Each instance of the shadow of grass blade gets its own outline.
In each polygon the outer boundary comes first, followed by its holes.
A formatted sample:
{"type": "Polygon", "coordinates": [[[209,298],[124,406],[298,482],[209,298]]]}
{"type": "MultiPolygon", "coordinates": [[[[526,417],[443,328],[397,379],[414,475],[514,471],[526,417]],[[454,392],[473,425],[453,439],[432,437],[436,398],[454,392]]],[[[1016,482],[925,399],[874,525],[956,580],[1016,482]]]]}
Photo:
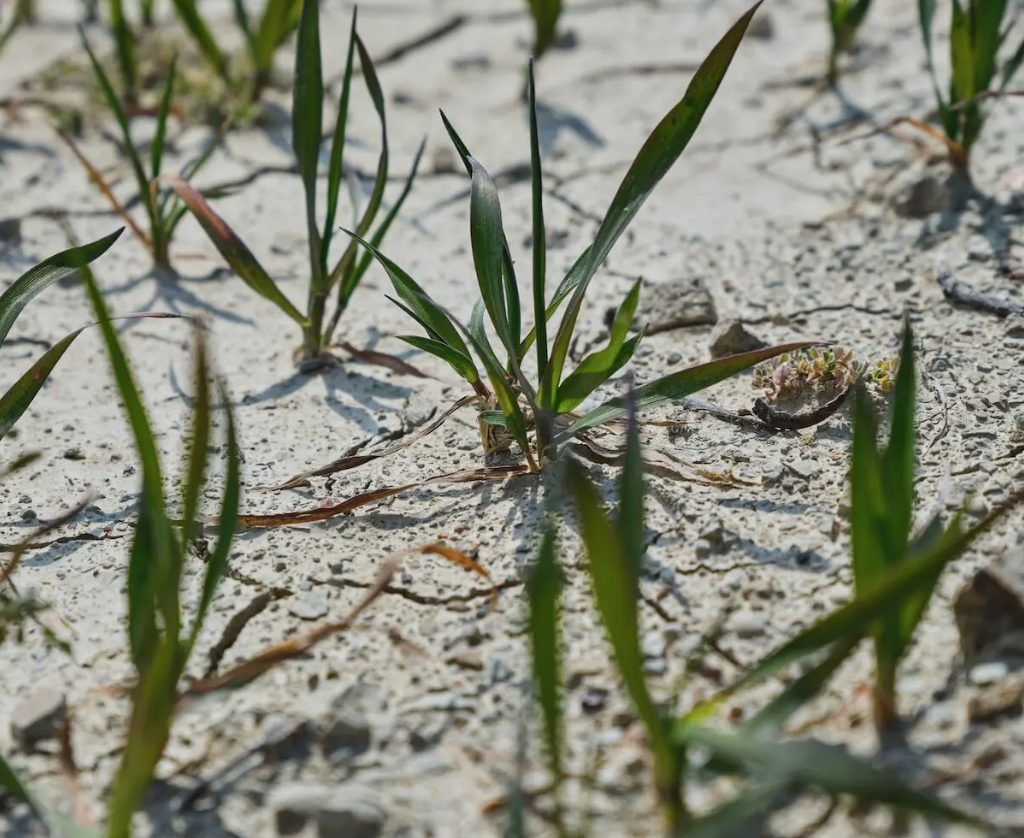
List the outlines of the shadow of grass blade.
{"type": "Polygon", "coordinates": [[[168,174],[164,178],[202,227],[209,238],[235,273],[254,291],[275,304],[282,311],[303,328],[307,327],[308,321],[285,296],[245,244],[210,206],[202,195],[179,176],[168,174]]]}
{"type": "Polygon", "coordinates": [[[562,765],[562,740],[561,667],[559,617],[562,576],[556,557],[556,539],[553,519],[549,517],[545,522],[542,538],[536,561],[527,578],[527,590],[529,609],[529,628],[533,674],[543,721],[550,769],[556,788],[561,784],[563,774],[562,765]]]}
{"type": "Polygon", "coordinates": [[[114,233],[84,245],[71,248],[49,257],[25,272],[0,295],[0,345],[5,340],[14,323],[31,300],[50,285],[84,267],[105,253],[122,234],[124,228],[120,228],[114,233]]]}
{"type": "MultiPolygon", "coordinates": [[[[763,361],[786,352],[794,352],[807,347],[821,344],[814,341],[800,341],[734,355],[672,373],[636,389],[636,405],[640,411],[683,398],[730,377],[763,361]]],[[[555,438],[557,443],[562,443],[585,431],[626,415],[626,404],[624,398],[616,397],[605,402],[583,416],[555,438]]]]}
{"type": "Polygon", "coordinates": [[[547,406],[553,406],[578,315],[590,280],[653,190],[683,152],[699,126],[725,75],[750,21],[760,5],[760,1],[741,17],[710,52],[691,80],[683,97],[662,120],[647,139],[628,170],[600,225],[583,271],[557,332],[542,387],[551,399],[547,406]]]}

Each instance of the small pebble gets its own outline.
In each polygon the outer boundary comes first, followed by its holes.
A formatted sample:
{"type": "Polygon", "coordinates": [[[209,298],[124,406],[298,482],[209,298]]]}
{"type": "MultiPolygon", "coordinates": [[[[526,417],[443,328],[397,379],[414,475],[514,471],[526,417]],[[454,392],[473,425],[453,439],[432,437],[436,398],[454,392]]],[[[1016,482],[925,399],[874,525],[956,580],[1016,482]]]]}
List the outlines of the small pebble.
{"type": "Polygon", "coordinates": [[[970,682],[977,686],[985,686],[993,684],[1001,680],[1007,676],[1009,670],[1007,664],[1000,661],[979,664],[975,666],[970,670],[969,677],[970,682]]]}

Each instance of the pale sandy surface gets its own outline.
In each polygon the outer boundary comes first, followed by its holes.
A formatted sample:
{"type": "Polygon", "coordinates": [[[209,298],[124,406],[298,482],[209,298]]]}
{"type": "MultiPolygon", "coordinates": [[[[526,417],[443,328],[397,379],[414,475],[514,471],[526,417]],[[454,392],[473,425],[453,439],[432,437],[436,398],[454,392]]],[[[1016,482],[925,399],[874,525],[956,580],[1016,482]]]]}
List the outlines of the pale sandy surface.
{"type": "MultiPolygon", "coordinates": [[[[1024,479],[1019,460],[1022,326],[946,303],[934,279],[939,264],[979,288],[1019,300],[1019,284],[999,273],[1001,264],[1020,271],[1024,149],[1020,103],[998,107],[976,152],[975,180],[987,201],[921,220],[899,217],[890,205],[926,166],[910,147],[889,137],[813,142],[850,113],[834,95],[823,95],[782,134],[774,126],[813,95],[794,80],[819,72],[827,40],[823,3],[777,1],[760,13],[771,31],[746,40],[692,147],[655,193],[594,283],[580,331],[589,340],[638,274],[656,282],[696,276],[705,282],[721,317],[739,317],[763,339],[835,338],[871,359],[896,350],[901,312],[911,311],[927,381],[921,389],[920,434],[928,442],[948,419],[950,431],[921,457],[921,511],[932,508],[947,469],[950,505],[975,490],[974,511],[995,504],[1024,479]]],[[[282,596],[249,623],[223,662],[227,666],[312,626],[292,611],[341,617],[358,599],[388,552],[441,538],[474,553],[504,589],[496,612],[486,611],[481,581],[430,558],[415,558],[355,630],[238,692],[210,700],[179,718],[151,809],[166,834],[261,836],[276,834],[265,795],[292,779],[374,785],[388,814],[386,835],[496,835],[501,821],[482,812],[514,770],[516,731],[529,680],[521,572],[534,551],[540,504],[537,483],[521,479],[507,484],[421,490],[326,524],[241,534],[200,645],[195,675],[231,617],[265,589],[282,596]],[[333,700],[356,681],[379,687],[369,718],[374,745],[356,759],[329,764],[311,733],[309,753],[273,759],[171,825],[166,804],[171,794],[258,742],[281,713],[307,717],[323,728],[333,700]]],[[[748,663],[849,596],[848,537],[841,510],[850,430],[843,414],[813,433],[769,436],[689,414],[685,435],[650,429],[647,443],[751,483],[723,488],[654,479],[648,504],[649,560],[643,618],[655,656],[653,685],[667,697],[693,639],[728,605],[739,609],[744,632],[728,631],[722,645],[748,663]],[[709,555],[698,555],[696,541],[718,521],[725,534],[709,555]]],[[[127,705],[98,690],[131,676],[124,632],[124,571],[137,489],[134,453],[97,335],[85,334],[6,444],[5,458],[39,448],[45,457],[0,489],[3,541],[13,541],[93,488],[99,498],[63,535],[81,536],[28,553],[18,585],[38,591],[73,629],[71,657],[45,649],[37,636],[0,654],[0,721],[42,685],[64,691],[75,714],[74,743],[86,793],[100,799],[116,765],[127,705]]],[[[174,287],[147,277],[148,257],[128,235],[96,267],[113,310],[172,309],[210,316],[217,362],[235,401],[249,487],[266,485],[331,459],[357,441],[415,424],[464,393],[451,372],[393,338],[409,326],[383,296],[388,280],[374,271],[357,294],[341,331],[350,343],[401,354],[443,380],[419,380],[358,363],[311,377],[294,372],[294,326],[232,276],[210,274],[222,263],[189,219],[176,246],[185,277],[174,287]]],[[[403,174],[423,133],[429,138],[425,169],[386,248],[440,301],[467,317],[475,295],[462,173],[431,173],[435,155],[449,148],[436,108],[448,113],[477,157],[495,174],[528,160],[527,118],[517,98],[530,30],[518,0],[369,1],[360,10],[360,30],[371,51],[379,56],[459,13],[471,19],[450,35],[380,68],[389,107],[394,172],[403,174]]],[[[586,244],[636,148],[685,88],[688,72],[637,73],[636,66],[696,63],[745,7],[742,2],[569,2],[564,22],[577,44],[546,57],[538,71],[553,271],[563,271],[586,244]]],[[[947,574],[905,668],[900,710],[913,720],[910,750],[893,756],[911,778],[926,783],[953,771],[941,792],[1008,825],[1024,828],[1024,727],[1019,717],[969,726],[950,598],[979,563],[1017,543],[1021,518],[1016,513],[947,574]],[[973,760],[995,741],[1007,754],[983,770],[973,760]]],[[[564,538],[570,764],[581,776],[597,765],[593,835],[658,834],[641,736],[609,665],[574,534],[564,538]],[[582,705],[606,689],[608,698],[591,714],[582,705]]],[[[2,119],[0,201],[5,216],[23,216],[23,238],[4,250],[5,277],[65,245],[62,232],[41,210],[66,208],[81,237],[104,235],[118,224],[36,109],[2,119]]],[[[844,83],[845,106],[866,109],[876,125],[900,115],[925,115],[933,103],[912,3],[880,3],[864,30],[865,51],[844,83]]],[[[301,186],[293,174],[264,174],[217,206],[297,302],[306,294],[301,186]]],[[[172,473],[185,436],[190,368],[187,328],[173,321],[135,324],[123,334],[172,473]]],[[[464,411],[437,433],[396,457],[338,477],[331,498],[479,465],[479,443],[472,410],[464,411]]],[[[865,693],[870,661],[865,649],[815,708],[820,735],[869,754],[874,748],[865,693]]],[[[13,44],[0,63],[3,95],[57,56],[77,53],[72,10],[44,2],[54,16],[13,44]]],[[[287,126],[232,134],[198,183],[209,186],[291,162],[287,126]]],[[[57,286],[26,312],[12,336],[53,340],[91,318],[81,290],[57,286]]],[[[651,336],[634,365],[640,381],[707,357],[708,327],[698,327],[651,336]]],[[[501,191],[506,229],[528,280],[529,186],[519,181],[501,191]]],[[[309,490],[246,496],[245,509],[269,512],[311,507],[327,497],[322,481],[309,490]]],[[[325,4],[327,76],[335,78],[344,58],[348,4],[325,4]]],[[[353,162],[369,171],[380,140],[362,95],[352,117],[353,162]]],[[[55,758],[17,755],[14,762],[56,799],[63,794],[55,758]]],[[[737,409],[753,401],[748,377],[716,387],[708,397],[737,409]]],[[[118,162],[117,147],[93,129],[82,144],[103,165],[118,162]]],[[[5,380],[13,380],[39,347],[6,346],[5,380]]],[[[176,160],[201,147],[207,132],[192,127],[176,143],[176,160]]],[[[867,828],[840,816],[816,834],[849,837],[867,828]]],[[[718,687],[699,677],[682,693],[681,708],[718,687]]],[[[778,824],[790,835],[821,811],[817,805],[778,824]]],[[[26,821],[7,820],[6,835],[24,834],[26,821]]],[[[615,471],[593,466],[595,477],[608,487],[615,471]]],[[[532,746],[531,771],[543,766],[532,746]]]]}

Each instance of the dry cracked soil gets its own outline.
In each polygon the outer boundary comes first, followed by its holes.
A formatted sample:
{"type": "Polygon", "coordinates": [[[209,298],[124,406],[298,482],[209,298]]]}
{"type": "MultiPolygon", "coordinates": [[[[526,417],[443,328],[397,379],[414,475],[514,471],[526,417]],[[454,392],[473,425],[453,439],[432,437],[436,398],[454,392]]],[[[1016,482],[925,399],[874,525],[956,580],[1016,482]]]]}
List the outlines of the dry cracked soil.
{"type": "MultiPolygon", "coordinates": [[[[581,345],[600,336],[606,313],[641,275],[650,286],[679,287],[686,312],[645,339],[632,367],[639,382],[707,358],[713,325],[734,317],[765,342],[815,338],[839,341],[868,361],[895,353],[904,311],[914,324],[921,364],[919,512],[962,504],[979,516],[1022,486],[1024,322],[946,300],[937,280],[943,270],[976,289],[1020,304],[1024,202],[1024,110],[1011,100],[994,108],[972,165],[977,193],[963,200],[943,186],[950,171],[935,148],[873,131],[898,116],[927,116],[934,99],[912,3],[876,3],[838,92],[816,92],[828,43],[824,3],[774,0],[761,10],[693,144],[652,196],[593,284],[581,321],[581,345]]],[[[295,830],[332,835],[456,836],[497,834],[530,687],[522,577],[537,545],[542,491],[535,480],[425,487],[321,524],[241,532],[196,655],[196,677],[238,613],[250,616],[221,661],[221,669],[351,610],[391,552],[440,540],[475,555],[501,591],[493,608],[486,582],[431,555],[408,558],[390,588],[352,629],[244,688],[196,703],[179,716],[144,821],[153,833],[253,838],[295,830]],[[205,778],[216,781],[181,812],[180,796],[205,778]],[[222,768],[271,740],[220,779],[222,768]]],[[[690,463],[693,480],[649,480],[642,616],[647,671],[657,694],[669,700],[696,639],[727,614],[719,653],[677,696],[683,710],[851,595],[846,485],[850,432],[848,408],[809,431],[770,433],[669,406],[652,417],[680,424],[644,428],[644,443],[690,463]]],[[[276,493],[254,491],[331,460],[355,444],[374,445],[409,434],[465,393],[451,371],[397,340],[408,324],[384,299],[388,279],[372,270],[342,323],[341,336],[354,346],[398,354],[434,377],[419,379],[350,359],[315,375],[296,372],[294,325],[228,273],[192,219],[186,219],[174,249],[182,277],[174,283],[152,276],[144,249],[126,235],[95,267],[115,312],[158,309],[205,315],[241,430],[247,512],[289,511],[480,464],[480,441],[472,407],[396,456],[300,489],[276,493]]],[[[84,514],[27,553],[16,582],[44,597],[71,653],[48,648],[36,632],[0,651],[0,747],[51,800],[68,796],[51,740],[29,754],[12,741],[10,722],[20,707],[67,702],[82,795],[97,818],[125,730],[127,701],[107,688],[131,676],[125,636],[125,565],[138,489],[135,454],[98,335],[81,336],[21,423],[4,457],[39,449],[44,457],[0,487],[0,517],[8,546],[92,490],[96,496],[84,514]]],[[[469,249],[467,185],[436,113],[441,107],[499,182],[510,243],[520,263],[529,265],[528,123],[519,92],[532,29],[520,0],[366,0],[359,23],[387,94],[393,170],[401,177],[425,134],[425,167],[386,248],[441,302],[466,317],[476,292],[469,249]]],[[[538,82],[551,271],[559,274],[588,242],[628,163],[714,41],[744,10],[743,0],[567,0],[561,45],[539,63],[538,82]]],[[[946,573],[902,673],[899,707],[907,723],[906,743],[883,756],[902,775],[1009,828],[1024,830],[1024,725],[1018,710],[979,719],[969,703],[985,687],[1013,688],[1020,660],[965,667],[953,611],[955,594],[982,564],[1021,548],[1024,523],[1015,512],[946,573]]],[[[577,809],[588,813],[593,834],[652,835],[661,830],[641,731],[614,674],[590,595],[579,542],[569,524],[564,529],[567,742],[577,809]]],[[[0,207],[21,229],[1,243],[6,278],[66,244],[54,214],[66,213],[80,238],[102,236],[119,224],[37,108],[27,104],[6,110],[0,131],[0,207]]],[[[216,205],[296,301],[306,294],[301,185],[291,165],[286,91],[271,91],[268,124],[230,133],[197,185],[246,183],[216,205]]],[[[122,332],[172,474],[184,448],[191,372],[188,329],[177,321],[141,321],[122,332]]],[[[865,647],[800,719],[806,731],[864,754],[876,753],[868,696],[872,661],[865,647]]],[[[62,58],[81,59],[75,31],[78,4],[42,2],[42,22],[15,37],[0,63],[2,95],[15,103],[38,73],[62,58]]],[[[39,348],[91,319],[79,286],[52,288],[24,313],[5,349],[5,381],[13,380],[39,348]]],[[[130,172],[102,114],[81,145],[131,195],[130,172]]],[[[362,90],[350,123],[352,166],[371,172],[380,138],[362,90]]],[[[336,80],[344,58],[350,4],[324,1],[325,75],[336,80]]],[[[813,831],[822,837],[873,834],[888,823],[839,811],[813,831]]],[[[797,835],[820,817],[828,801],[810,798],[770,824],[780,834],[797,835]]],[[[748,373],[700,395],[732,409],[750,407],[755,395],[748,373]]],[[[208,127],[181,126],[169,152],[178,166],[209,139],[208,127]]],[[[539,730],[530,715],[527,784],[543,785],[539,730]]],[[[19,809],[0,812],[0,833],[20,837],[37,829],[19,809]]],[[[594,478],[610,498],[616,469],[590,463],[594,478]]],[[[713,802],[721,787],[697,785],[691,797],[697,807],[713,802]]],[[[203,565],[195,559],[185,581],[194,602],[203,565]]],[[[230,3],[203,1],[213,19],[230,20],[230,3]]],[[[739,702],[737,715],[764,701],[769,685],[739,702]]]]}

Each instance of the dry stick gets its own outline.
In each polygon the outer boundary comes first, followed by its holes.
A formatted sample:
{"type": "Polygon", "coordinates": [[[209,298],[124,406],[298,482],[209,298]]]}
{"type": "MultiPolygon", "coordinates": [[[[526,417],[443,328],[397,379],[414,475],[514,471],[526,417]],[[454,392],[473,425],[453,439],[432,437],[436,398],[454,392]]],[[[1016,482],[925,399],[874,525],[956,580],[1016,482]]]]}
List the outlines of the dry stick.
{"type": "Polygon", "coordinates": [[[478,400],[478,395],[464,396],[457,401],[437,419],[400,442],[377,451],[363,454],[345,456],[317,469],[296,475],[281,484],[269,487],[261,487],[265,491],[277,491],[296,487],[307,484],[309,479],[315,477],[325,477],[354,468],[377,459],[388,456],[405,448],[436,430],[457,410],[478,400]]]}
{"type": "Polygon", "coordinates": [[[837,412],[847,398],[853,388],[851,384],[838,395],[827,403],[813,410],[792,414],[774,408],[763,399],[759,398],[754,402],[753,413],[769,427],[774,430],[801,430],[823,422],[837,412]]]}
{"type": "Polygon", "coordinates": [[[911,117],[900,117],[868,133],[849,138],[837,144],[843,145],[873,137],[881,133],[887,133],[903,141],[918,146],[913,141],[898,134],[893,133],[893,129],[901,125],[908,125],[925,134],[945,146],[950,155],[958,167],[962,168],[966,166],[966,156],[962,147],[933,127],[922,121],[911,117]]]}
{"type": "Polygon", "coordinates": [[[1005,317],[1013,315],[1024,316],[1024,304],[975,291],[972,287],[960,281],[955,280],[948,268],[944,267],[938,270],[937,281],[945,297],[952,302],[961,304],[968,307],[989,312],[1001,317],[1005,317]]]}
{"type": "MultiPolygon", "coordinates": [[[[266,528],[310,523],[322,521],[348,514],[364,506],[428,485],[452,485],[476,482],[497,481],[530,473],[527,465],[520,464],[512,466],[466,470],[442,475],[411,483],[372,490],[358,494],[339,503],[321,506],[316,508],[291,512],[256,515],[239,515],[238,526],[244,528],[266,528]]],[[[203,523],[216,526],[216,519],[206,518],[203,523]]]]}
{"type": "MultiPolygon", "coordinates": [[[[702,483],[706,485],[729,486],[756,485],[760,484],[740,480],[730,474],[720,473],[686,463],[669,453],[649,448],[644,454],[643,467],[646,473],[679,481],[702,483]]],[[[626,453],[624,449],[615,450],[601,446],[589,439],[580,438],[571,444],[571,451],[589,461],[603,465],[620,466],[624,464],[626,453]]]]}
{"type": "Polygon", "coordinates": [[[210,650],[208,654],[208,664],[203,677],[210,678],[215,674],[224,655],[234,644],[249,621],[264,611],[272,601],[283,598],[285,592],[278,589],[264,591],[259,594],[244,607],[233,615],[224,630],[220,639],[210,650]]]}

